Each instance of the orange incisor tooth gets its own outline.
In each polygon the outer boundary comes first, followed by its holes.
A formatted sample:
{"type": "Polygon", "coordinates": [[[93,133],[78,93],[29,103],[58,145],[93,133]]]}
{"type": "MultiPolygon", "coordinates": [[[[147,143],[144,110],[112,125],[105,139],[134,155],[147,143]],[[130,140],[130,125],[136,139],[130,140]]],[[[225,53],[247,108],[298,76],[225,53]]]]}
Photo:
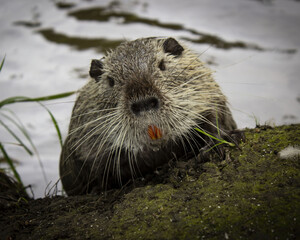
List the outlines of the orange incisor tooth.
{"type": "Polygon", "coordinates": [[[148,128],[148,134],[151,139],[154,140],[160,139],[162,136],[161,130],[159,128],[154,125],[149,125],[148,128]]]}

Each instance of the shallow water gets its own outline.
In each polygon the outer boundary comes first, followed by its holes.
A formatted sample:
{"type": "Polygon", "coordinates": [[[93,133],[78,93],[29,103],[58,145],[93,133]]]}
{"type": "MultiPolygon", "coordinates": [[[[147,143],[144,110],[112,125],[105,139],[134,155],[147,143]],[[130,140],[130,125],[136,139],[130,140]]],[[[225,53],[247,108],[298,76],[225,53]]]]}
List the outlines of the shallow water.
{"type": "MultiPolygon", "coordinates": [[[[0,58],[6,57],[5,65],[0,74],[0,100],[13,96],[21,96],[36,97],[76,90],[87,81],[90,59],[103,57],[103,52],[125,40],[151,36],[172,36],[186,41],[189,46],[200,54],[202,59],[215,71],[215,77],[228,97],[235,118],[240,128],[254,127],[256,122],[278,124],[299,123],[300,119],[300,52],[300,35],[299,31],[300,17],[300,2],[292,0],[271,0],[267,1],[249,0],[234,0],[220,1],[214,0],[162,1],[154,0],[137,1],[81,1],[69,0],[66,5],[56,1],[42,0],[38,1],[32,0],[20,1],[1,0],[0,17],[0,58]]],[[[47,112],[36,103],[18,103],[7,107],[15,112],[27,128],[38,150],[46,175],[45,179],[36,156],[31,157],[22,149],[9,143],[15,142],[4,129],[0,128],[0,141],[5,143],[5,147],[10,155],[21,163],[16,166],[25,184],[31,184],[36,198],[44,195],[46,186],[52,187],[58,179],[58,163],[60,147],[55,130],[47,112]]],[[[45,103],[55,116],[65,138],[75,95],[68,98],[45,103]]],[[[0,120],[5,120],[2,115],[0,120]]]]}

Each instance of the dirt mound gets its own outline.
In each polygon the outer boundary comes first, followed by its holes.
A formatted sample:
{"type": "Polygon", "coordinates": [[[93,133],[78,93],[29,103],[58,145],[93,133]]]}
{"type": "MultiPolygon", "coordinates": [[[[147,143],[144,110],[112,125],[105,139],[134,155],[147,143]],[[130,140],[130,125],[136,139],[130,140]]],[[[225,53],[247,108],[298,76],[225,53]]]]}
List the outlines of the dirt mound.
{"type": "Polygon", "coordinates": [[[300,125],[292,125],[273,128],[267,127],[246,130],[246,141],[240,145],[240,149],[226,147],[226,159],[222,161],[216,159],[213,154],[210,162],[199,162],[197,157],[186,162],[180,161],[172,162],[160,169],[156,174],[137,181],[133,184],[128,184],[121,189],[109,191],[99,196],[92,195],[69,197],[56,196],[33,200],[13,194],[11,198],[6,197],[13,187],[7,188],[1,188],[0,201],[0,233],[1,239],[177,239],[295,239],[300,236],[300,158],[297,153],[284,157],[278,153],[289,146],[300,147],[300,125]]]}

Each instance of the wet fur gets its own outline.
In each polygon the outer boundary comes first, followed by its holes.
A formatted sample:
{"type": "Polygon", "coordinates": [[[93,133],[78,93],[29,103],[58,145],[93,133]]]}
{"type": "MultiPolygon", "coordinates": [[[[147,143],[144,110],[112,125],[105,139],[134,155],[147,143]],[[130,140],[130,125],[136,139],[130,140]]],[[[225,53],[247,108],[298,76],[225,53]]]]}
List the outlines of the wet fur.
{"type": "Polygon", "coordinates": [[[67,137],[63,147],[60,163],[60,173],[64,189],[68,195],[83,194],[102,191],[111,188],[120,186],[129,180],[152,172],[158,167],[172,159],[182,157],[190,152],[197,155],[203,148],[214,145],[212,140],[194,130],[195,126],[217,137],[229,137],[229,133],[237,127],[227,106],[226,98],[213,78],[210,70],[199,60],[198,56],[181,43],[171,38],[166,39],[148,38],[124,43],[114,50],[110,52],[101,60],[93,60],[90,72],[92,79],[80,91],[74,107],[67,137]],[[134,114],[131,107],[133,103],[149,98],[159,99],[156,107],[152,109],[134,114]],[[149,125],[154,125],[160,128],[164,134],[160,140],[153,140],[148,136],[147,131],[149,125]]]}

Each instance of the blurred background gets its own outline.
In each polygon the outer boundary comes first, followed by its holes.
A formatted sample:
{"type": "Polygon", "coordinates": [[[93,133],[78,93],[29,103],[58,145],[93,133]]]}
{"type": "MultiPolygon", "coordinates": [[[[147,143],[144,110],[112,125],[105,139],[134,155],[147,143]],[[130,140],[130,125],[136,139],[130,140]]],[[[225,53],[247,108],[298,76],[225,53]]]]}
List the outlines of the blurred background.
{"type": "MultiPolygon", "coordinates": [[[[187,0],[183,1],[167,0],[125,0],[121,1],[101,0],[68,0],[64,1],[46,0],[0,0],[0,63],[5,56],[5,62],[0,75],[0,101],[6,98],[16,96],[37,97],[77,90],[87,82],[90,60],[102,57],[106,51],[126,40],[152,36],[171,36],[183,41],[198,53],[201,59],[215,71],[215,78],[228,98],[235,119],[240,128],[253,127],[258,123],[263,124],[280,125],[300,122],[300,35],[299,31],[300,19],[300,1],[294,0],[187,0]]],[[[17,168],[25,185],[31,185],[35,197],[43,197],[59,179],[58,163],[61,149],[55,129],[47,111],[36,103],[17,103],[5,107],[17,115],[28,131],[39,153],[43,168],[35,156],[30,156],[20,147],[13,144],[16,140],[0,125],[0,140],[11,157],[16,160],[17,168]]],[[[73,105],[76,95],[70,97],[44,103],[51,111],[57,120],[64,139],[66,136],[73,105]]],[[[0,167],[9,168],[6,164],[1,163],[0,167]]],[[[61,189],[60,182],[57,189],[61,189]]]]}

